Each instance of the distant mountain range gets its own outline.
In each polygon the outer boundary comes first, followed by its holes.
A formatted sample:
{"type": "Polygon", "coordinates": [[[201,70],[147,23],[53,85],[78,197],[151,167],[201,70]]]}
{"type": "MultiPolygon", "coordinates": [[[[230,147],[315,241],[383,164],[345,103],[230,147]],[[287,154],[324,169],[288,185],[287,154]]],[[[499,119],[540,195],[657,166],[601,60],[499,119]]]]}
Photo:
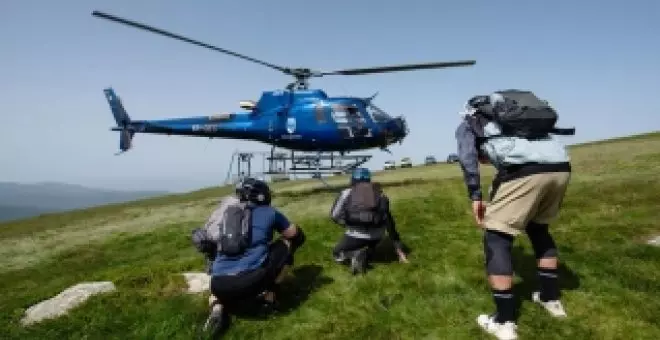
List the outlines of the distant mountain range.
{"type": "Polygon", "coordinates": [[[78,209],[145,198],[167,194],[165,191],[123,191],[99,189],[70,184],[50,182],[27,184],[7,182],[0,182],[0,221],[5,221],[35,216],[43,213],[78,209]]]}

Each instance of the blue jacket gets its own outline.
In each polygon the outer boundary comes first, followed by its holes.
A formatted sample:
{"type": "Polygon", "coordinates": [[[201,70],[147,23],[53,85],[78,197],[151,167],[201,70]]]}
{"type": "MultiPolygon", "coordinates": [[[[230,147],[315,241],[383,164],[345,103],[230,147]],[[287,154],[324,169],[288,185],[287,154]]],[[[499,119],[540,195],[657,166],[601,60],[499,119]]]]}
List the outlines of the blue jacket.
{"type": "MultiPolygon", "coordinates": [[[[458,156],[470,200],[482,200],[482,193],[480,188],[479,155],[483,155],[497,169],[499,180],[507,180],[534,173],[552,171],[570,171],[570,158],[565,147],[557,137],[553,135],[545,139],[539,140],[531,140],[515,137],[495,137],[488,139],[478,147],[475,132],[466,120],[472,118],[467,116],[456,129],[455,135],[458,146],[458,156]]],[[[499,128],[494,122],[489,122],[483,128],[485,137],[493,136],[501,133],[499,128]]]]}

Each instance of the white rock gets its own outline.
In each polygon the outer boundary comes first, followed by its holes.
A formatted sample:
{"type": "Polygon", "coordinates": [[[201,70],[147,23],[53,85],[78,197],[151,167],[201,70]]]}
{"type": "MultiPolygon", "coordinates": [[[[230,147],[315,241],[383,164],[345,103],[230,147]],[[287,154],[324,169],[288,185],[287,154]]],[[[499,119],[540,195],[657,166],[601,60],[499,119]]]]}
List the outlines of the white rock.
{"type": "Polygon", "coordinates": [[[94,295],[106,292],[114,291],[116,288],[112,282],[106,281],[102,282],[92,282],[80,283],[66,289],[51,299],[45,300],[27,309],[24,318],[20,321],[24,325],[29,325],[46,319],[55,318],[64,315],[70,310],[86,301],[90,297],[94,295]]]}
{"type": "Polygon", "coordinates": [[[188,285],[188,293],[198,293],[206,291],[210,289],[210,276],[206,273],[183,273],[188,285]]]}
{"type": "Polygon", "coordinates": [[[660,236],[657,236],[657,237],[650,239],[648,242],[649,245],[660,246],[660,236]]]}

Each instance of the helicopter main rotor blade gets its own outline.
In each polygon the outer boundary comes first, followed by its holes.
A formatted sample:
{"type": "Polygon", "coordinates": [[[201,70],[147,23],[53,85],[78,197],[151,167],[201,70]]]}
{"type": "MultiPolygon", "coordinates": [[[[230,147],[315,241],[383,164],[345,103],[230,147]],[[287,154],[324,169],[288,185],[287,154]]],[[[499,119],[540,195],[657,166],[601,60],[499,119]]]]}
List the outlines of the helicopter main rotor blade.
{"type": "Polygon", "coordinates": [[[250,61],[275,69],[288,74],[291,71],[287,68],[272,64],[256,59],[228,50],[221,48],[195,40],[182,36],[157,28],[144,24],[122,18],[99,11],[93,11],[91,15],[106,19],[131,26],[149,31],[183,41],[196,45],[204,47],[250,61]]]}
{"type": "Polygon", "coordinates": [[[328,72],[322,72],[318,75],[357,75],[392,72],[403,71],[426,69],[470,66],[474,65],[477,61],[473,60],[465,60],[463,61],[441,62],[417,64],[408,64],[377,67],[370,68],[350,69],[340,70],[328,72]]]}

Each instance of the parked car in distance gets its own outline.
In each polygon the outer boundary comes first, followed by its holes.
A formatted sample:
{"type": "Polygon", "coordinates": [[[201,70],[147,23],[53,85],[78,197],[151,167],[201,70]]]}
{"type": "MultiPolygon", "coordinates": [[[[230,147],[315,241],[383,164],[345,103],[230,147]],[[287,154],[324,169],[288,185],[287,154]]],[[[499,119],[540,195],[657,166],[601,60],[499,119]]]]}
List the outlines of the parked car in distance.
{"type": "Polygon", "coordinates": [[[437,162],[436,158],[434,156],[430,155],[425,158],[425,164],[428,165],[436,164],[437,162]]]}
{"type": "Polygon", "coordinates": [[[412,161],[410,157],[405,157],[401,159],[400,166],[402,168],[408,168],[412,167],[412,161]]]}
{"type": "Polygon", "coordinates": [[[384,163],[384,170],[391,170],[395,169],[395,162],[391,160],[389,160],[384,163]]]}
{"type": "Polygon", "coordinates": [[[448,163],[455,163],[459,161],[458,155],[454,154],[449,154],[446,161],[448,163]]]}

